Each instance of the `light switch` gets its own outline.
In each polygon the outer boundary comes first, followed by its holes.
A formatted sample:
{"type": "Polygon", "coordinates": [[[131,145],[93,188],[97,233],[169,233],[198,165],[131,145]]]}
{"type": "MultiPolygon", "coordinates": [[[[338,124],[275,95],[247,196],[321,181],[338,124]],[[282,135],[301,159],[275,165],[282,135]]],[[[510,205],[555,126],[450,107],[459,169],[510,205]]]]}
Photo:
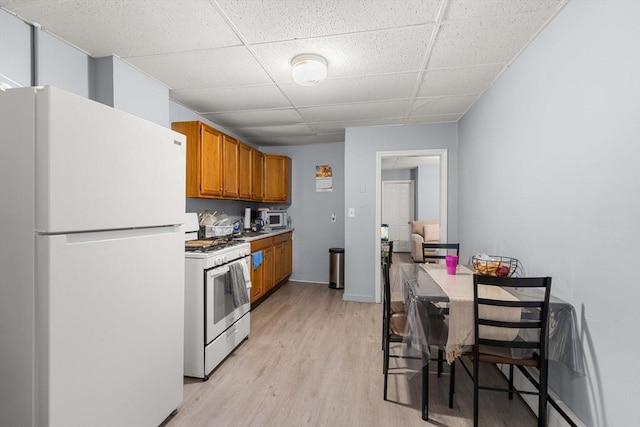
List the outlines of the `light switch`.
{"type": "Polygon", "coordinates": [[[349,208],[348,212],[348,216],[351,217],[355,217],[355,208],[349,208]]]}
{"type": "Polygon", "coordinates": [[[331,216],[331,222],[334,223],[336,222],[336,217],[335,213],[332,213],[331,216]]]}

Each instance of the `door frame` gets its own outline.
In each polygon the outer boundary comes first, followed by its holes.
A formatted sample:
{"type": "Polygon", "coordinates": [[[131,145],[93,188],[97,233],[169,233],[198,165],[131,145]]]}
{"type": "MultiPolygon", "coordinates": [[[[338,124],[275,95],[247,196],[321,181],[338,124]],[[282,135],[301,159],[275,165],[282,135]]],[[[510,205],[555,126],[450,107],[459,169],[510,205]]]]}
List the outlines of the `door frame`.
{"type": "Polygon", "coordinates": [[[382,299],[381,296],[382,289],[381,284],[381,269],[379,268],[381,260],[380,223],[381,225],[381,192],[382,158],[387,157],[418,156],[428,156],[439,157],[440,175],[440,242],[447,242],[448,228],[447,216],[448,194],[448,187],[447,183],[448,171],[448,149],[423,149],[416,150],[380,151],[376,152],[376,185],[375,204],[376,208],[375,213],[375,226],[372,232],[374,235],[374,260],[376,260],[375,269],[375,294],[376,302],[380,303],[382,299]]]}
{"type": "MultiPolygon", "coordinates": [[[[410,216],[410,221],[415,220],[415,181],[411,179],[412,180],[387,180],[381,181],[381,195],[382,197],[382,188],[385,183],[396,184],[410,184],[410,196],[411,196],[409,209],[410,213],[409,218],[410,216]]],[[[409,240],[409,253],[411,249],[410,233],[407,237],[409,240]]],[[[382,199],[381,197],[380,211],[380,216],[382,212],[382,199]]]]}

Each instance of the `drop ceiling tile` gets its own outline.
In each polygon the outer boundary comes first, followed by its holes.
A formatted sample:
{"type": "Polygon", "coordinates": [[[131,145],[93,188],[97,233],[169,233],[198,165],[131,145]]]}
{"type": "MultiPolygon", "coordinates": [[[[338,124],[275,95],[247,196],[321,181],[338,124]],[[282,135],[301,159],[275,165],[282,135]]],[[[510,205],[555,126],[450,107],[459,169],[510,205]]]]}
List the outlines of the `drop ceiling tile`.
{"type": "Polygon", "coordinates": [[[335,133],[339,133],[344,132],[345,128],[345,122],[336,122],[328,121],[326,122],[317,122],[309,123],[309,125],[315,132],[319,134],[323,134],[328,133],[328,134],[335,133]]]}
{"type": "Polygon", "coordinates": [[[423,115],[448,114],[463,114],[478,97],[478,95],[465,95],[463,96],[437,97],[433,98],[425,98],[417,99],[411,111],[411,117],[423,115]]]}
{"type": "Polygon", "coordinates": [[[272,85],[245,86],[183,91],[175,91],[170,95],[179,102],[189,106],[199,112],[204,113],[208,113],[249,110],[289,107],[290,103],[282,94],[276,85],[272,85]]]}
{"type": "Polygon", "coordinates": [[[420,71],[433,25],[429,24],[415,27],[400,28],[374,32],[351,34],[257,45],[252,47],[276,82],[292,82],[291,69],[291,61],[297,54],[314,53],[323,56],[328,62],[328,78],[420,71]]]}
{"type": "Polygon", "coordinates": [[[407,119],[406,124],[427,124],[434,123],[457,122],[463,115],[461,114],[438,114],[434,115],[412,115],[407,119]]]}
{"type": "Polygon", "coordinates": [[[265,126],[243,127],[238,127],[237,130],[244,135],[250,138],[258,138],[262,137],[269,138],[280,135],[285,136],[309,136],[317,134],[307,125],[305,124],[297,124],[293,125],[265,126]]]}
{"type": "Polygon", "coordinates": [[[318,143],[329,143],[344,142],[345,140],[345,133],[344,131],[340,133],[325,134],[321,134],[317,136],[318,143]]]}
{"type": "Polygon", "coordinates": [[[96,57],[115,54],[123,58],[134,56],[155,54],[238,45],[240,41],[211,4],[205,1],[105,1],[85,0],[83,1],[30,1],[2,2],[2,6],[33,22],[36,22],[62,39],[71,41],[78,47],[96,57]],[[190,31],[184,31],[185,25],[190,31]]]}
{"type": "Polygon", "coordinates": [[[440,5],[440,0],[407,0],[399,1],[377,0],[343,0],[333,1],[301,0],[268,1],[254,0],[218,0],[217,2],[249,43],[255,43],[299,39],[336,34],[343,34],[404,26],[411,26],[434,21],[440,5]]]}
{"type": "Polygon", "coordinates": [[[355,127],[374,126],[381,125],[384,120],[384,125],[398,125],[404,123],[404,117],[398,117],[396,118],[372,119],[364,120],[342,121],[336,122],[332,121],[320,122],[312,122],[308,125],[319,134],[327,134],[343,132],[346,127],[355,127]]]}
{"type": "Polygon", "coordinates": [[[294,83],[281,84],[281,88],[296,106],[311,106],[325,104],[353,103],[395,99],[406,99],[411,97],[418,77],[418,73],[406,73],[404,74],[391,74],[375,76],[367,76],[333,79],[329,79],[317,86],[300,86],[294,83]]]}
{"type": "Polygon", "coordinates": [[[475,0],[452,0],[445,15],[445,19],[470,19],[485,18],[493,16],[501,16],[511,14],[538,12],[545,12],[550,16],[559,6],[564,0],[529,0],[525,1],[503,0],[485,0],[481,1],[475,0]]]}
{"type": "Polygon", "coordinates": [[[239,111],[224,113],[210,113],[202,115],[207,119],[224,126],[238,127],[280,125],[290,125],[304,122],[298,112],[291,107],[286,109],[251,110],[243,111],[239,111]]]}
{"type": "Polygon", "coordinates": [[[309,122],[336,121],[345,121],[371,119],[378,119],[403,117],[409,105],[409,101],[392,101],[390,102],[378,102],[370,103],[350,104],[310,107],[304,107],[299,109],[300,113],[305,120],[309,122]]]}
{"type": "Polygon", "coordinates": [[[244,46],[193,52],[187,52],[165,55],[126,58],[127,61],[144,72],[164,83],[174,90],[181,90],[263,84],[272,82],[260,65],[244,46]]]}
{"type": "Polygon", "coordinates": [[[547,15],[539,14],[524,14],[500,19],[476,21],[457,21],[445,22],[440,28],[428,66],[430,68],[442,68],[485,64],[506,63],[511,61],[537,32],[547,19],[547,15]]]}
{"type": "Polygon", "coordinates": [[[264,146],[291,145],[298,145],[315,144],[320,142],[319,138],[314,135],[309,135],[305,136],[281,136],[271,137],[267,136],[254,138],[249,138],[249,142],[264,146]]]}
{"type": "Polygon", "coordinates": [[[431,70],[427,70],[423,76],[423,80],[418,95],[419,97],[438,96],[467,94],[482,93],[487,89],[504,67],[504,64],[492,64],[474,67],[452,68],[431,70]]]}

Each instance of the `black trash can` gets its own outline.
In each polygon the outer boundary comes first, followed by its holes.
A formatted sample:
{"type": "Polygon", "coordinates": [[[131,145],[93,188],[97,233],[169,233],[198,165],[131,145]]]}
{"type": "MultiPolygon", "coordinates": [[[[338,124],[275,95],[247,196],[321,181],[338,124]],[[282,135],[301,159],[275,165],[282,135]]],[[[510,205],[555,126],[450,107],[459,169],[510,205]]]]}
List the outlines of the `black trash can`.
{"type": "Polygon", "coordinates": [[[344,248],[329,248],[330,260],[330,272],[329,287],[333,289],[344,289],[344,248]]]}

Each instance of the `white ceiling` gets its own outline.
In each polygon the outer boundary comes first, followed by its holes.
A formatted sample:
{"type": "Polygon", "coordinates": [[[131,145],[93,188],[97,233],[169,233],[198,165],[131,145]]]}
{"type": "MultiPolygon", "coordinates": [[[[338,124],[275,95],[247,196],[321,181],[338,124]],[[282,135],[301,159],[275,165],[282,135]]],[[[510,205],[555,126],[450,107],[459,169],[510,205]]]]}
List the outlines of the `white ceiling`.
{"type": "Polygon", "coordinates": [[[169,87],[172,98],[256,145],[292,145],[344,141],[344,127],[452,122],[458,121],[546,24],[555,16],[568,0],[181,0],[56,0],[0,0],[0,6],[31,23],[35,23],[94,57],[116,55],[169,87]],[[317,53],[328,60],[328,79],[318,86],[300,87],[292,82],[290,60],[300,53],[317,53]]]}

